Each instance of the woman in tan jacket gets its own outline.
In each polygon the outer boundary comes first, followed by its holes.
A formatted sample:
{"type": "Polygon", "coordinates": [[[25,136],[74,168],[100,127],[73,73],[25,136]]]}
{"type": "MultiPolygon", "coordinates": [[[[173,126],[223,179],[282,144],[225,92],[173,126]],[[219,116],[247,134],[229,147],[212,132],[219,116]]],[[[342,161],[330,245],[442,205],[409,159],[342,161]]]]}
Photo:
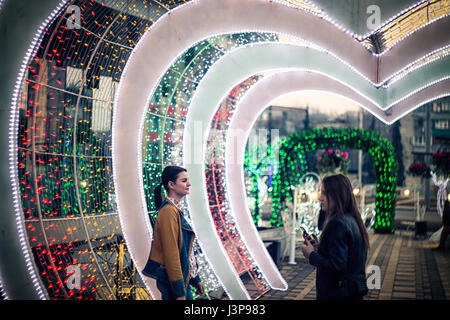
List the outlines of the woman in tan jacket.
{"type": "Polygon", "coordinates": [[[190,183],[186,169],[176,166],[168,166],[163,171],[160,184],[155,190],[154,197],[155,205],[159,210],[154,226],[153,243],[148,261],[143,271],[144,275],[156,279],[158,288],[162,295],[162,300],[176,300],[192,299],[192,294],[190,289],[190,285],[194,286],[200,295],[204,295],[204,288],[197,273],[197,265],[193,254],[192,247],[195,235],[191,227],[184,217],[182,209],[179,204],[183,197],[189,194],[190,183]],[[164,200],[161,195],[162,187],[166,190],[167,196],[164,200]]]}

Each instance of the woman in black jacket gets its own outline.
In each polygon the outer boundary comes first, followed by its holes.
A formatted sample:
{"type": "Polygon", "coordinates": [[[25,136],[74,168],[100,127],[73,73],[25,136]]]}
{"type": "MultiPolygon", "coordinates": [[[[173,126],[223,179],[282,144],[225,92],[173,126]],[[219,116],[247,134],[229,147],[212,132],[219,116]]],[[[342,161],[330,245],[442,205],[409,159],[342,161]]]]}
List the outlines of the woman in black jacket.
{"type": "Polygon", "coordinates": [[[369,245],[368,234],[357,207],[351,184],[348,178],[340,173],[323,178],[319,200],[323,210],[327,213],[324,227],[319,239],[319,244],[312,244],[306,238],[301,250],[309,263],[317,267],[316,286],[317,300],[352,299],[362,299],[367,292],[367,288],[365,272],[365,267],[369,245]],[[314,251],[314,247],[319,248],[314,251]]]}

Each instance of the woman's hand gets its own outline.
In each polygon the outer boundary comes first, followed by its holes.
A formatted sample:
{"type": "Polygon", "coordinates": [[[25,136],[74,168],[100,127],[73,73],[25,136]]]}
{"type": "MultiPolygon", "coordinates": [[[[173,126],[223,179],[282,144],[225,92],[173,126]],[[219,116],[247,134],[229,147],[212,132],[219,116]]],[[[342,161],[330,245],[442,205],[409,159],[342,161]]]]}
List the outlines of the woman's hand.
{"type": "Polygon", "coordinates": [[[182,297],[177,297],[176,300],[186,300],[186,297],[184,296],[180,296],[182,297]]]}
{"type": "Polygon", "coordinates": [[[314,249],[314,250],[318,250],[319,244],[319,240],[315,234],[310,235],[312,236],[312,240],[311,244],[313,245],[314,249]]]}
{"type": "Polygon", "coordinates": [[[202,282],[199,282],[196,287],[197,291],[197,293],[201,296],[203,296],[205,293],[204,284],[203,286],[202,282]]]}
{"type": "Polygon", "coordinates": [[[309,259],[309,257],[312,251],[313,253],[314,249],[314,248],[312,244],[306,239],[305,240],[305,241],[301,248],[303,254],[308,261],[309,259]]]}

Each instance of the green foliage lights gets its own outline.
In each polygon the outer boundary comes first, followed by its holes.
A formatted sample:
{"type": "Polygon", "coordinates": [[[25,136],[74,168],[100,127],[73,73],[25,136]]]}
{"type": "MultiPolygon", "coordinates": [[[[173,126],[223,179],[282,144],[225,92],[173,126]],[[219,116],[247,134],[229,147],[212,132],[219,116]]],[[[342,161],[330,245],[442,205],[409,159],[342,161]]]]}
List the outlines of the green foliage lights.
{"type": "Polygon", "coordinates": [[[388,140],[373,131],[355,128],[316,128],[291,135],[282,142],[279,151],[279,168],[273,182],[272,207],[272,213],[271,226],[282,226],[281,211],[287,210],[286,203],[292,201],[292,193],[291,186],[297,186],[302,175],[308,171],[305,156],[307,152],[330,147],[360,149],[370,154],[374,161],[377,180],[375,206],[376,204],[376,217],[374,225],[375,231],[379,233],[393,233],[395,229],[394,221],[395,211],[397,171],[398,166],[393,147],[388,140]]]}

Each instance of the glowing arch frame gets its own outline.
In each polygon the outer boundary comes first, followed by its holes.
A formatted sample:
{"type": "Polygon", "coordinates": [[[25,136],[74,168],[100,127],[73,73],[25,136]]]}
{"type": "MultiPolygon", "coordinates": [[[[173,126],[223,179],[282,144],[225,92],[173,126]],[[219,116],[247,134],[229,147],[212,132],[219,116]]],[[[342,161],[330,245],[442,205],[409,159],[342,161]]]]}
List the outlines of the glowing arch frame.
{"type": "MultiPolygon", "coordinates": [[[[123,74],[116,105],[118,111],[121,104],[145,106],[143,92],[153,92],[155,80],[176,56],[171,53],[182,51],[197,39],[216,33],[229,32],[244,28],[255,31],[255,25],[262,21],[267,25],[267,19],[271,20],[282,14],[292,15],[292,10],[276,4],[259,1],[243,4],[233,0],[217,3],[198,1],[195,6],[190,3],[173,10],[156,22],[146,33],[132,55],[123,74]],[[129,74],[133,74],[133,82],[144,83],[139,89],[143,91],[137,96],[130,85],[131,78],[129,74]],[[151,63],[142,57],[145,50],[147,58],[154,47],[160,52],[165,52],[164,57],[159,56],[156,51],[151,63]],[[242,16],[242,12],[249,12],[242,9],[242,5],[255,14],[256,21],[250,20],[248,15],[242,16]],[[219,12],[224,15],[223,20],[214,15],[214,21],[207,20],[212,16],[206,12],[219,12]],[[133,71],[129,70],[134,58],[141,61],[137,71],[135,62],[133,71]],[[186,27],[188,18],[191,24],[194,20],[193,33],[186,27]],[[145,76],[142,70],[154,70],[153,74],[145,76]],[[192,19],[196,16],[209,17],[206,19],[192,19]],[[121,94],[125,87],[127,94],[121,94]],[[202,23],[203,28],[199,27],[197,23],[202,23]],[[183,8],[183,15],[178,13],[183,8]],[[170,39],[175,35],[176,39],[170,39]],[[164,28],[160,25],[166,24],[164,28]]],[[[347,37],[342,30],[330,29],[330,25],[323,25],[320,29],[328,29],[329,33],[325,33],[336,41],[329,46],[322,35],[317,33],[314,23],[318,23],[317,18],[309,16],[302,12],[295,11],[295,15],[303,15],[305,19],[297,19],[296,22],[305,23],[306,28],[301,29],[302,37],[313,39],[326,47],[330,47],[350,60],[353,65],[361,66],[368,79],[370,79],[370,70],[373,66],[374,56],[363,50],[347,37]]],[[[139,151],[135,146],[135,141],[141,141],[140,135],[135,132],[129,132],[120,125],[121,129],[120,134],[116,131],[113,135],[113,148],[120,144],[121,153],[129,155],[139,155],[139,151]],[[126,148],[123,144],[114,142],[116,138],[120,141],[128,141],[126,148]]],[[[120,176],[115,172],[116,186],[126,187],[141,183],[140,172],[126,167],[116,159],[115,169],[119,167],[124,169],[120,176]]],[[[136,231],[136,226],[129,226],[124,213],[121,217],[121,222],[127,242],[135,249],[137,247],[149,253],[150,241],[130,241],[130,229],[136,231]]],[[[276,29],[281,32],[297,35],[299,30],[294,21],[283,26],[275,25],[270,31],[276,29]]],[[[139,192],[127,199],[122,199],[118,188],[116,188],[122,206],[127,201],[126,207],[133,207],[142,200],[139,196],[139,192]]],[[[134,259],[139,268],[144,263],[143,258],[139,259],[134,259]]],[[[151,235],[140,225],[141,231],[148,235],[148,240],[151,240],[151,235]]],[[[283,19],[276,19],[278,23],[291,20],[283,16],[283,19]]],[[[116,126],[118,117],[117,112],[114,121],[114,129],[116,126]]],[[[113,156],[117,153],[113,151],[113,156]]]]}
{"type": "MultiPolygon", "coordinates": [[[[153,91],[157,78],[167,69],[171,62],[175,60],[176,54],[182,51],[194,43],[194,39],[198,39],[215,33],[230,32],[230,26],[236,25],[235,30],[240,31],[241,27],[225,19],[226,23],[218,26],[217,22],[223,20],[215,18],[207,22],[216,28],[200,28],[194,25],[194,38],[187,27],[187,22],[192,22],[192,16],[200,15],[211,18],[211,14],[204,16],[205,12],[202,12],[200,2],[195,5],[187,5],[179,7],[160,19],[149,29],[133,52],[124,71],[118,93],[113,128],[113,157],[117,154],[124,154],[131,155],[131,159],[140,159],[140,152],[138,146],[141,140],[140,134],[131,128],[137,128],[136,123],[140,123],[139,119],[134,119],[134,125],[129,126],[117,124],[121,112],[125,112],[120,106],[121,104],[136,105],[141,108],[145,107],[148,98],[147,94],[153,91]],[[180,21],[170,25],[176,29],[160,27],[166,19],[172,20],[174,16],[178,16],[180,21]],[[146,55],[140,58],[146,61],[136,69],[137,65],[132,63],[134,59],[138,61],[137,55],[146,55]],[[140,87],[138,92],[133,92],[133,83],[141,83],[145,88],[140,87]],[[170,38],[178,34],[179,43],[173,42],[170,38]],[[154,70],[152,74],[143,74],[141,70],[154,70]],[[186,9],[183,15],[178,15],[180,8],[186,9]],[[158,56],[158,52],[165,52],[164,56],[158,56]],[[154,56],[150,62],[146,57],[154,56]],[[121,146],[120,151],[117,151],[116,146],[121,146]],[[153,47],[154,55],[149,53],[153,47]],[[137,78],[135,72],[141,73],[137,78]],[[148,75],[153,75],[150,81],[148,75]],[[120,131],[115,129],[120,126],[120,131]],[[126,98],[122,92],[126,92],[126,98]],[[129,73],[134,75],[129,77],[129,73]],[[134,70],[130,71],[133,66],[134,70]]],[[[116,156],[115,166],[115,182],[122,227],[126,240],[130,247],[130,252],[138,268],[142,268],[149,251],[151,238],[148,219],[144,214],[147,227],[142,224],[136,225],[129,223],[127,214],[132,215],[133,212],[144,212],[139,188],[135,188],[136,184],[142,186],[141,172],[133,166],[123,165],[116,156]],[[120,192],[121,188],[131,191],[133,187],[136,192],[126,199],[122,197],[120,192]],[[147,235],[147,237],[136,239],[132,238],[134,234],[147,235]],[[125,212],[119,207],[136,208],[130,212],[125,212]],[[140,258],[136,259],[135,252],[141,252],[140,258]]],[[[244,13],[237,0],[223,2],[201,2],[202,6],[212,6],[209,10],[237,18],[242,21],[248,21],[248,17],[244,13]],[[233,7],[237,15],[226,13],[233,7]],[[224,5],[228,7],[228,10],[222,10],[224,5]]],[[[257,3],[264,12],[263,16],[275,18],[272,4],[265,2],[251,2],[252,6],[257,3]]],[[[370,58],[370,55],[345,36],[343,32],[330,29],[331,25],[327,25],[330,30],[341,34],[341,38],[351,47],[370,58]]],[[[296,17],[300,12],[284,6],[276,5],[277,9],[296,17]]],[[[240,292],[243,286],[239,283],[233,285],[239,288],[237,297],[248,298],[240,292]]],[[[230,275],[227,284],[232,284],[236,276],[230,275]]],[[[289,27],[294,34],[297,29],[294,24],[289,27]]],[[[310,38],[315,33],[314,28],[310,28],[310,38]]],[[[257,22],[266,20],[257,18],[257,22]]],[[[251,30],[255,27],[246,26],[251,30]]],[[[225,260],[225,266],[230,264],[225,260]]],[[[259,14],[255,12],[255,18],[259,14]]],[[[204,18],[197,21],[205,21],[204,18]]]]}
{"type": "MultiPolygon", "coordinates": [[[[239,102],[230,124],[226,148],[226,177],[229,190],[228,195],[233,214],[243,237],[249,245],[249,250],[254,252],[253,255],[261,255],[254,251],[257,247],[262,252],[261,243],[249,211],[247,204],[245,185],[243,180],[244,176],[243,161],[247,139],[255,121],[268,105],[279,97],[293,92],[304,91],[325,91],[351,99],[363,108],[372,103],[349,87],[329,77],[319,73],[308,71],[295,70],[275,73],[257,82],[239,102]]],[[[262,261],[263,256],[257,260],[261,267],[270,260],[262,261]]],[[[269,267],[262,267],[264,271],[269,267]]]]}
{"type": "MultiPolygon", "coordinates": [[[[361,105],[366,105],[368,110],[376,115],[380,107],[373,101],[384,101],[388,102],[385,95],[390,94],[388,98],[401,100],[401,83],[397,83],[390,88],[383,88],[372,91],[358,81],[359,76],[349,70],[332,70],[328,68],[333,57],[310,48],[283,44],[255,44],[236,49],[220,59],[212,66],[200,83],[192,100],[190,111],[186,120],[185,132],[202,132],[207,130],[204,124],[208,124],[216,107],[227,93],[230,87],[252,74],[272,68],[303,68],[305,59],[308,63],[308,67],[315,71],[324,73],[328,70],[328,77],[336,79],[331,83],[323,82],[335,87],[335,82],[342,83],[336,93],[346,92],[351,94],[361,101],[361,105]],[[241,67],[232,72],[236,60],[242,63],[241,67]],[[345,86],[343,78],[351,80],[352,85],[345,86]],[[373,100],[358,91],[374,95],[373,100]]],[[[228,147],[235,144],[227,141],[226,173],[233,215],[237,216],[236,224],[245,243],[252,256],[273,288],[283,289],[283,280],[279,277],[277,270],[268,257],[253,225],[245,203],[245,196],[242,170],[244,149],[249,127],[244,126],[244,133],[236,135],[241,143],[237,146],[238,160],[229,155],[234,153],[228,147]]],[[[201,187],[197,189],[196,185],[202,185],[205,178],[201,174],[197,164],[203,162],[201,157],[206,149],[205,136],[195,141],[186,140],[184,144],[184,150],[189,151],[196,156],[193,166],[190,152],[185,152],[185,166],[190,170],[194,193],[201,194],[203,198],[198,198],[192,202],[191,209],[195,212],[199,220],[207,220],[209,216],[201,204],[203,202],[207,203],[206,190],[201,187]]],[[[238,104],[233,119],[240,117],[253,118],[249,123],[257,119],[254,112],[260,105],[254,104],[240,113],[242,105],[238,104]]],[[[237,125],[230,125],[230,131],[241,129],[242,122],[237,125]]],[[[256,92],[260,80],[249,92],[256,92]]],[[[382,121],[387,122],[381,112],[377,115],[382,121]]],[[[313,87],[322,88],[318,81],[313,87]]],[[[312,73],[311,78],[316,77],[312,73]]]]}
{"type": "MultiPolygon", "coordinates": [[[[215,235],[212,222],[204,223],[210,219],[206,190],[204,186],[205,178],[202,165],[204,161],[203,156],[206,149],[206,140],[209,124],[217,107],[226,95],[229,89],[249,76],[268,69],[287,68],[302,68],[306,59],[309,63],[309,68],[325,72],[332,62],[336,61],[327,54],[310,48],[286,44],[255,44],[233,50],[225,56],[218,60],[208,71],[198,86],[191,103],[185,126],[185,133],[197,133],[201,136],[194,139],[185,139],[183,147],[184,152],[184,164],[190,174],[192,195],[189,197],[191,214],[195,216],[194,227],[199,220],[203,222],[198,229],[199,235],[209,239],[215,235]],[[242,64],[241,68],[233,68],[237,61],[242,64]]],[[[234,170],[242,166],[242,161],[235,162],[230,157],[230,143],[227,141],[227,168],[226,172],[229,189],[230,199],[234,199],[235,194],[242,196],[238,205],[234,205],[231,200],[232,214],[236,216],[236,225],[247,248],[271,286],[276,289],[287,290],[287,285],[266,250],[255,229],[245,204],[245,193],[233,191],[240,180],[240,190],[244,190],[243,181],[239,179],[231,181],[229,174],[230,164],[234,164],[234,170]]],[[[332,72],[334,77],[339,78],[343,74],[350,78],[353,85],[358,86],[361,91],[367,90],[375,95],[376,89],[371,90],[369,86],[359,86],[364,79],[344,66],[332,72]]],[[[373,112],[380,111],[377,105],[368,98],[362,100],[372,106],[373,112]]],[[[213,264],[219,250],[209,247],[204,251],[214,253],[213,264]]],[[[241,109],[239,103],[232,119],[236,119],[241,109]]],[[[237,135],[245,140],[246,135],[237,135]]],[[[229,132],[234,130],[231,125],[229,132]]],[[[249,115],[255,115],[250,110],[249,115]]],[[[249,91],[255,91],[252,87],[249,91]]],[[[220,268],[216,264],[215,269],[220,268]]],[[[243,152],[240,158],[242,160],[243,152]]]]}

